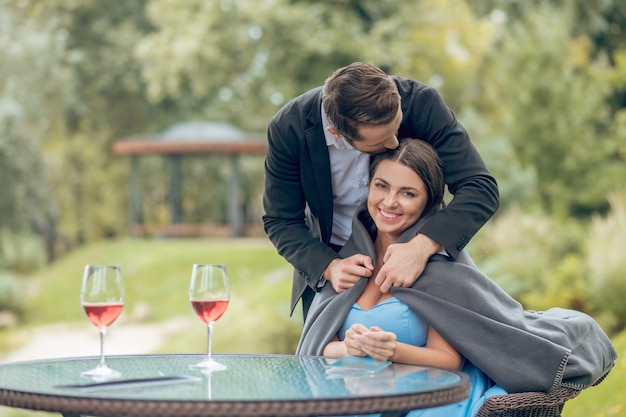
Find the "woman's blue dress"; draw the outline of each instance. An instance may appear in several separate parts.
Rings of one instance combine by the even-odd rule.
[[[428,333],[428,325],[402,302],[393,296],[368,310],[363,310],[357,303],[353,305],[339,334],[341,340],[345,339],[345,333],[352,324],[359,323],[367,327],[377,326],[386,331],[395,333],[398,342],[425,347]],[[462,371],[468,375],[471,383],[471,391],[468,399],[459,403],[422,410],[415,410],[409,413],[408,417],[474,417],[487,398],[493,395],[502,395],[507,393],[487,376],[467,360]]]

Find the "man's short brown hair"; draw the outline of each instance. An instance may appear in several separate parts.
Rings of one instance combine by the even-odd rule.
[[[371,125],[385,125],[391,123],[399,110],[400,102],[400,96],[396,85],[392,78],[378,67],[360,62],[356,62],[338,69],[326,80],[323,91],[322,96],[324,110],[331,125],[348,140],[359,141],[358,132],[358,126],[362,124]]]

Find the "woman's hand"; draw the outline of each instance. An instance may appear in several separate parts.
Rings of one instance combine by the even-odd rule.
[[[391,360],[395,356],[398,343],[395,333],[384,331],[375,325],[369,329],[360,324],[354,324],[346,333],[345,343],[348,355],[359,356],[369,356],[375,359],[382,360]]]
[[[344,343],[346,350],[347,355],[364,357],[368,355],[361,348],[357,341],[357,337],[359,337],[364,333],[368,331],[366,327],[360,324],[353,324],[346,332],[345,336]]]

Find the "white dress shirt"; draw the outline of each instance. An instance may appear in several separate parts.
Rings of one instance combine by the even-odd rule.
[[[330,243],[343,246],[350,236],[353,215],[359,205],[366,201],[369,184],[369,167],[370,155],[357,150],[343,138],[338,138],[328,131],[329,123],[325,113],[322,107],[322,122],[325,138],[329,153],[330,161],[333,198],[333,223]]]

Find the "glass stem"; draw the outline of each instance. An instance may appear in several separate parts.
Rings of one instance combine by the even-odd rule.
[[[212,338],[212,334],[213,322],[209,322],[207,326],[207,361],[211,361],[212,343],[211,345]]]
[[[104,352],[104,342],[106,330],[106,328],[102,327],[103,328],[99,328],[100,336],[100,362],[99,367],[104,367],[105,365]]]

